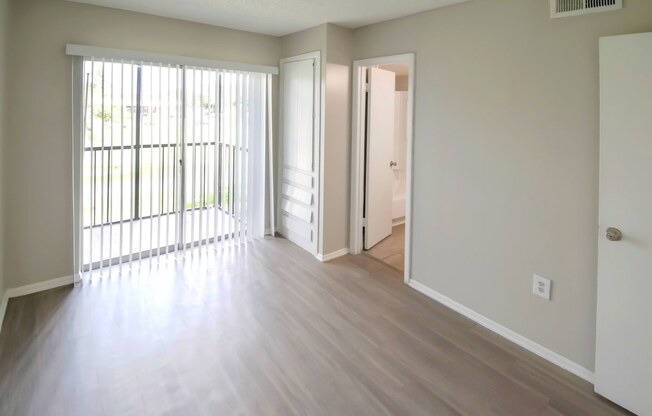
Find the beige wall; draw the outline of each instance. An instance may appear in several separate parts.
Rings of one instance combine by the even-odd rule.
[[[303,54],[316,51],[320,51],[325,55],[327,39],[327,29],[328,25],[325,24],[307,29],[281,38],[281,57],[284,58]]]
[[[5,253],[8,260],[4,266],[7,288],[72,274],[71,135],[71,59],[64,54],[65,43],[74,43],[166,53],[260,64],[277,65],[280,53],[280,42],[278,38],[175,20],[57,0],[12,0],[10,36],[11,43],[9,72],[11,81],[8,90],[10,100],[8,140],[6,149],[7,171],[6,238]]]
[[[351,74],[353,34],[352,30],[329,24],[327,30],[325,123],[324,164],[323,170],[324,174],[324,217],[323,254],[329,254],[339,250],[348,248],[349,234],[350,202],[350,182],[351,86]]]
[[[413,278],[480,313],[590,369],[594,369],[598,188],[598,37],[652,30],[652,0],[629,0],[624,11],[550,20],[547,1],[501,0],[478,0],[360,29],[355,32],[355,59],[409,52],[417,52],[414,165]],[[530,294],[534,272],[554,280],[550,303]]]
[[[6,88],[7,62],[9,14],[9,4],[8,0],[0,0],[0,303],[4,293],[5,285],[3,272],[4,266],[4,255],[3,244],[5,240],[4,235],[5,212],[4,207],[7,197],[4,184],[6,163],[4,150],[7,136],[6,133]]]

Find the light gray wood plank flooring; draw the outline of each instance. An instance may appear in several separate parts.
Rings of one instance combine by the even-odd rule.
[[[79,286],[56,289],[10,300],[0,338],[0,415],[471,415],[556,415],[591,416],[628,414],[595,394],[589,384],[518,347],[404,285],[397,270],[367,256],[348,256],[323,264],[282,238],[269,238],[264,241],[189,254],[179,261],[145,262],[128,274],[97,279]]]

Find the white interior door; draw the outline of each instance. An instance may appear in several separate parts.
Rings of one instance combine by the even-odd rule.
[[[406,203],[405,199],[407,174],[407,115],[408,91],[397,91],[395,94],[395,122],[394,145],[394,154],[393,159],[397,164],[393,167],[394,179],[393,177],[392,216],[393,221],[403,218],[404,220],[406,213]]]
[[[392,159],[394,154],[395,80],[395,72],[370,67],[368,83],[369,84],[367,114],[367,144],[365,200],[365,217],[367,221],[364,236],[364,248],[369,249],[392,233],[393,173]]]
[[[314,254],[318,252],[319,180],[319,129],[319,93],[320,83],[319,56],[311,54],[294,58],[289,58],[281,62],[282,107],[281,132],[282,165],[280,193],[279,226],[280,232],[291,241]]]
[[[604,38],[600,40],[600,93],[601,99],[600,158],[600,227],[599,244],[595,391],[639,415],[652,415],[652,303],[649,298],[652,288],[652,33]],[[623,232],[621,241],[609,241],[607,227],[613,227]]]

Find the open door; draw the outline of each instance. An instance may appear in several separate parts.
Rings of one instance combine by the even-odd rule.
[[[652,33],[601,38],[600,43],[600,170],[598,272],[595,391],[638,415],[652,415],[652,397],[650,386],[652,375],[652,331],[649,326],[652,315],[652,303],[649,298],[652,289],[652,134]]]
[[[366,143],[365,215],[366,223],[364,238],[364,247],[367,251],[392,233],[392,193],[393,179],[392,158],[394,153],[395,81],[395,72],[370,67],[368,77],[367,134]]]

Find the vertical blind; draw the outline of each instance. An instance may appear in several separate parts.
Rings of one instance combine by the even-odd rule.
[[[170,252],[225,243],[240,243],[263,236],[265,219],[265,148],[268,126],[268,93],[271,76],[261,73],[177,65],[90,58],[81,60],[81,135],[79,156],[79,233],[77,266],[79,273],[91,277],[122,269],[126,263]]]

